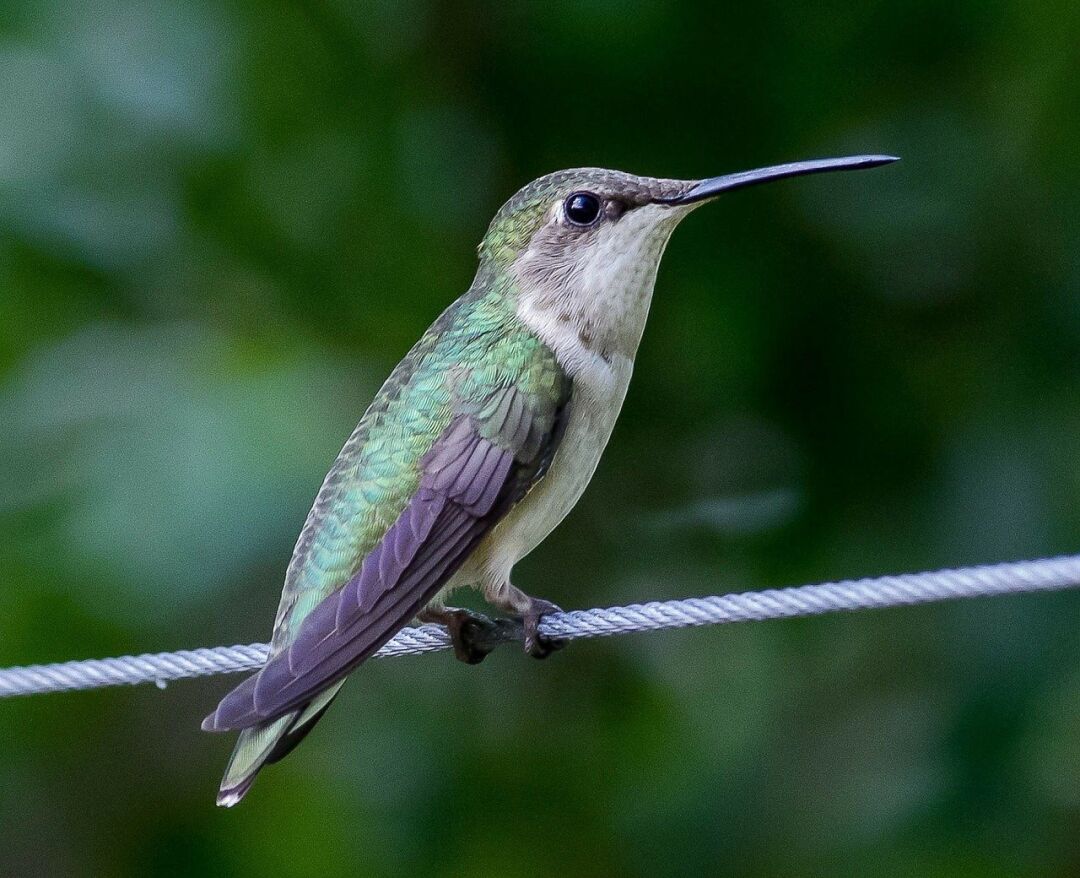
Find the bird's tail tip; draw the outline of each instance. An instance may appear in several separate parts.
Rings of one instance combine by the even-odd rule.
[[[231,754],[217,796],[217,804],[222,807],[233,807],[242,800],[254,783],[261,768],[269,761],[273,761],[276,752],[296,718],[294,713],[279,719],[242,730]],[[221,730],[213,721],[216,714],[211,714],[203,724],[203,728],[212,731]]]
[[[242,727],[227,765],[217,798],[217,804],[222,807],[233,807],[241,801],[253,785],[260,770],[267,764],[278,761],[291,751],[306,735],[322,715],[338,692],[342,682],[338,682],[329,689],[319,694],[313,701],[277,718]],[[226,731],[237,726],[236,718],[220,706],[202,722],[202,728],[207,731]]]
[[[251,788],[257,776],[257,771],[239,782],[232,785],[227,785],[224,782],[217,796],[216,802],[217,806],[225,808],[231,808],[239,803]]]

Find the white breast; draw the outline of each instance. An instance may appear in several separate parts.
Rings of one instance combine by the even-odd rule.
[[[575,378],[564,435],[547,474],[511,512],[492,535],[488,564],[508,575],[513,564],[530,552],[560,523],[575,505],[592,478],[622,407],[633,368],[632,360],[620,355],[613,358],[610,365],[601,360],[597,367],[581,370]]]
[[[592,478],[621,410],[633,370],[633,356],[645,322],[651,297],[652,277],[648,277],[633,314],[621,314],[635,323],[633,341],[618,352],[603,352],[583,342],[576,327],[560,319],[551,310],[532,310],[526,302],[519,307],[519,317],[554,350],[561,365],[570,374],[573,383],[566,428],[548,472],[511,511],[473,556],[481,579],[492,581],[507,580],[514,564],[537,546],[572,510]]]

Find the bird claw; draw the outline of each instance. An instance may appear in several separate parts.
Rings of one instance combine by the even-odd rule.
[[[479,664],[498,644],[503,626],[500,622],[468,609],[446,609],[441,611],[428,611],[420,614],[419,619],[424,622],[434,622],[445,626],[450,636],[455,656],[459,660],[468,664]]]
[[[539,624],[544,615],[563,611],[551,601],[533,598],[518,621],[503,618],[493,619],[472,610],[455,608],[445,608],[438,610],[426,610],[418,615],[420,622],[441,624],[447,628],[456,658],[468,664],[478,664],[502,642],[522,637],[524,642],[524,652],[535,658],[542,659],[565,646],[569,640],[546,637],[539,632]]]
[[[558,613],[562,612],[561,608],[548,600],[533,598],[522,617],[522,621],[524,637],[524,651],[531,656],[538,659],[546,658],[552,653],[564,647],[569,642],[565,639],[550,638],[539,633],[539,625],[543,616],[550,613]]]

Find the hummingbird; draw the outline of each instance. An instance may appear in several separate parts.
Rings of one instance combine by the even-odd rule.
[[[469,289],[440,315],[388,377],[326,475],[296,544],[285,578],[266,665],[227,694],[201,725],[207,732],[240,731],[217,796],[218,805],[233,806],[248,792],[261,768],[284,757],[308,734],[335,698],[348,675],[412,620],[445,624],[458,659],[475,664],[490,650],[482,635],[496,620],[447,604],[448,594],[461,587],[477,587],[491,606],[522,621],[525,651],[540,659],[562,645],[539,633],[540,618],[559,609],[549,601],[528,595],[512,583],[513,566],[536,547],[570,512],[591,480],[623,404],[652,298],[659,262],[674,229],[691,211],[727,192],[773,180],[823,172],[869,168],[897,160],[889,155],[865,155],[797,162],[699,180],[661,179],[596,168],[564,170],[541,177],[519,190],[498,210],[479,247],[478,271]]]

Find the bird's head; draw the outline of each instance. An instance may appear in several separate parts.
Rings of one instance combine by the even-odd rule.
[[[768,181],[821,172],[867,168],[894,161],[894,157],[871,155],[797,162],[700,180],[682,180],[642,177],[611,170],[588,168],[560,171],[540,178],[522,188],[497,212],[480,246],[481,263],[505,270],[514,279],[521,307],[542,317],[547,313],[581,331],[582,337],[609,336],[601,342],[626,348],[632,357],[645,316],[636,314],[647,307],[659,261],[671,232],[686,214],[726,192]]]

